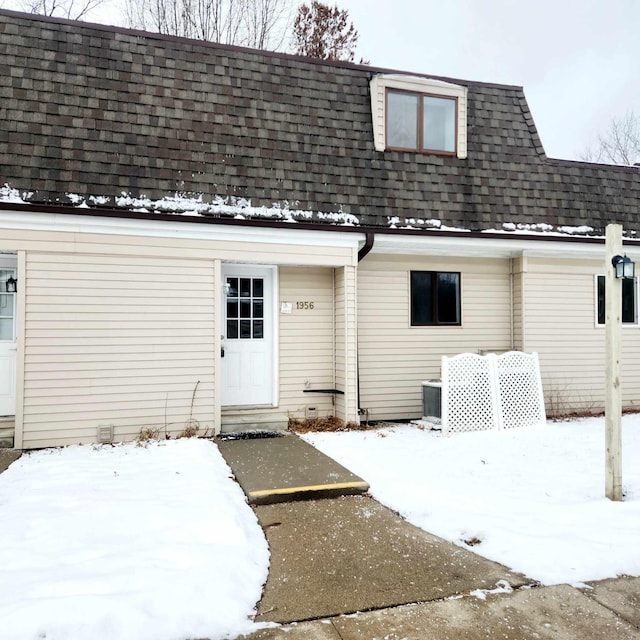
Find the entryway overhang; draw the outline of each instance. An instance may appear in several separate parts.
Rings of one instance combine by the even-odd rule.
[[[604,237],[573,236],[556,234],[523,235],[519,236],[515,234],[454,232],[424,232],[415,235],[398,231],[392,233],[388,232],[375,233],[375,240],[370,254],[423,255],[442,256],[512,258],[524,255],[532,257],[577,258],[583,259],[602,258],[604,250]],[[630,257],[640,256],[640,241],[632,240],[625,240],[625,249]]]

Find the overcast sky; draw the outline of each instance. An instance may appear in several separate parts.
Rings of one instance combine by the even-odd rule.
[[[640,0],[391,0],[384,2],[373,0],[341,0],[338,5],[347,9],[360,35],[359,54],[374,65],[464,79],[523,86],[531,110],[547,154],[551,157],[577,159],[612,119],[634,109],[640,118]]]
[[[336,0],[339,6],[347,10],[360,35],[358,55],[376,66],[463,79],[523,86],[546,152],[551,157],[577,159],[597,138],[598,132],[605,130],[613,117],[620,117],[630,110],[640,115],[640,0]],[[98,19],[109,21],[119,14],[111,8]],[[18,0],[0,0],[0,5],[15,7]]]

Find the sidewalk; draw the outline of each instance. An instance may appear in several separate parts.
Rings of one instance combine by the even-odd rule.
[[[4,472],[9,466],[11,464],[20,457],[22,453],[13,449],[0,448],[0,473]]]
[[[592,589],[578,589],[565,585],[517,590],[510,594],[488,594],[484,600],[472,595],[454,599],[410,605],[289,625],[261,631],[244,638],[254,640],[401,640],[611,640],[638,640],[640,636],[640,578],[621,578],[592,584]]]

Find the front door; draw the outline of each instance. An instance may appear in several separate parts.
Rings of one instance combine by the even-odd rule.
[[[15,261],[15,257],[0,256],[0,416],[10,416],[15,414],[16,347],[16,293],[17,287]]]
[[[222,270],[224,286],[224,323],[222,373],[223,377],[222,392],[222,406],[275,405],[274,372],[274,268],[246,265],[224,264]]]

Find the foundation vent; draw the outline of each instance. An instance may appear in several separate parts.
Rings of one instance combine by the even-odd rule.
[[[100,443],[112,443],[114,436],[114,429],[113,425],[100,425],[97,429],[97,441]]]

